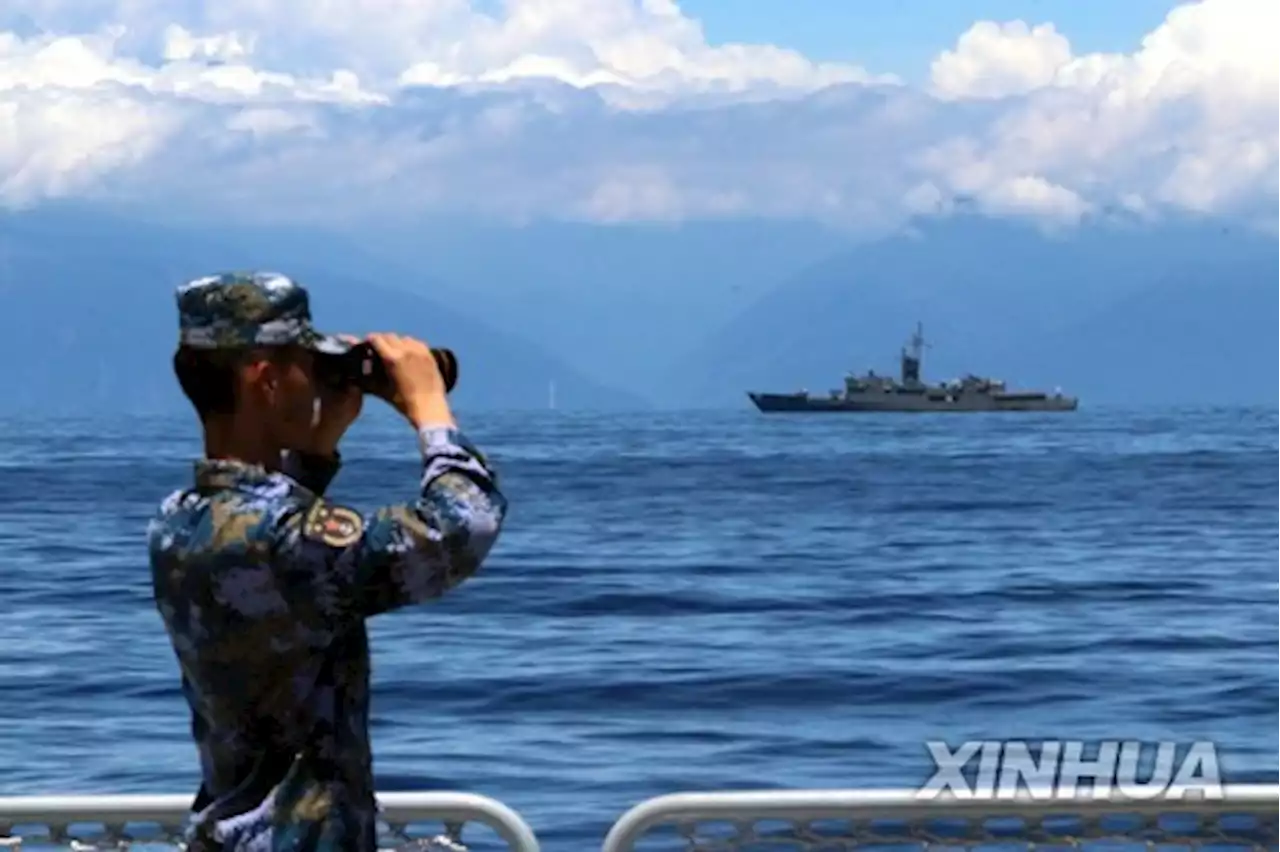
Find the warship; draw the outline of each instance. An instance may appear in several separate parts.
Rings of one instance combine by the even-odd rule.
[[[1077,398],[1063,395],[1059,390],[1052,394],[1035,391],[1011,391],[999,380],[970,374],[962,378],[935,385],[926,384],[919,379],[924,341],[922,325],[918,322],[916,331],[900,354],[900,379],[877,375],[872,370],[861,376],[851,373],[846,377],[843,390],[831,390],[828,396],[814,396],[803,390],[792,393],[747,392],[749,397],[759,411],[766,413],[838,412],[1074,412],[1079,404]]]

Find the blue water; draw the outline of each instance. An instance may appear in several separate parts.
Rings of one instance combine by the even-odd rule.
[[[1274,781],[1277,771],[1277,415],[1265,410],[1085,411],[1066,416],[771,418],[748,412],[601,417],[553,413],[465,417],[466,429],[499,465],[512,505],[508,528],[483,573],[442,602],[374,621],[374,744],[380,789],[450,788],[496,796],[524,814],[550,850],[590,850],[621,811],[647,797],[683,789],[920,785],[932,774],[925,740],[1031,738],[1217,741],[1223,768],[1232,778]],[[0,419],[0,794],[195,791],[196,765],[171,652],[150,599],[142,529],[157,500],[188,478],[197,437],[190,419],[43,421]],[[412,435],[390,417],[372,417],[355,428],[332,496],[364,507],[411,496],[417,472]]]

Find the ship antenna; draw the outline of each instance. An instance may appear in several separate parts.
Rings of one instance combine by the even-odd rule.
[[[918,321],[915,331],[910,340],[910,352],[904,347],[901,353],[901,380],[904,385],[913,385],[919,382],[919,375],[922,350],[929,347],[923,336],[922,323]]]
[[[917,361],[921,360],[922,354],[922,350],[929,347],[923,336],[922,323],[918,321],[915,331],[911,339],[912,357]]]

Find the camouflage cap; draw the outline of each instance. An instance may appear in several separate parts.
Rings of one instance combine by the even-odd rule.
[[[319,333],[312,325],[308,293],[304,287],[288,277],[274,271],[224,273],[198,278],[180,286],[176,293],[179,316],[179,341],[181,345],[205,349],[219,349],[264,346],[300,345],[326,354],[340,354],[349,350],[351,345],[335,337]]]

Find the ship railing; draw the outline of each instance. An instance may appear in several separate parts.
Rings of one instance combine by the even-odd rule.
[[[190,815],[191,795],[152,795],[0,797],[0,849],[21,850],[24,844],[83,850],[129,849],[133,844],[182,848],[182,835]],[[380,827],[380,849],[443,852],[466,852],[473,841],[463,837],[463,829],[476,823],[488,829],[476,848],[502,848],[517,852],[539,852],[539,841],[524,819],[504,803],[481,795],[457,792],[400,792],[378,794],[382,823]],[[506,845],[494,847],[494,838]]]
[[[931,797],[909,790],[793,790],[670,794],[645,801],[628,810],[613,826],[603,841],[603,852],[640,852],[658,838],[676,842],[660,848],[707,852],[765,848],[817,852],[871,847],[971,849],[992,846],[1084,848],[1091,845],[1113,852],[1126,845],[1145,849],[1276,850],[1280,785],[1225,786],[1219,799],[1171,787],[1155,798],[1135,799],[1112,794],[1102,798],[1065,797],[1035,790],[1019,790],[1016,796]],[[0,797],[0,848],[21,849],[24,841],[81,850],[129,848],[134,843],[180,845],[192,798],[182,795]],[[381,849],[462,852],[501,848],[517,852],[539,852],[539,841],[522,817],[502,802],[480,795],[452,792],[380,793]],[[482,838],[463,837],[463,828],[477,823],[488,829]]]
[[[645,801],[624,814],[607,834],[603,852],[638,852],[640,841],[666,840],[665,849],[710,850],[783,849],[810,852],[867,847],[929,849],[940,846],[956,849],[1015,846],[1035,850],[1044,846],[1079,849],[1087,845],[1114,851],[1127,845],[1145,850],[1176,848],[1275,850],[1277,846],[1276,818],[1280,805],[1280,785],[1248,785],[1224,788],[1220,799],[1201,797],[1200,791],[1171,788],[1157,798],[1138,800],[1109,795],[1101,799],[1057,796],[1052,791],[1020,790],[1016,796],[941,797],[922,799],[919,792],[906,790],[815,790],[672,794]]]

